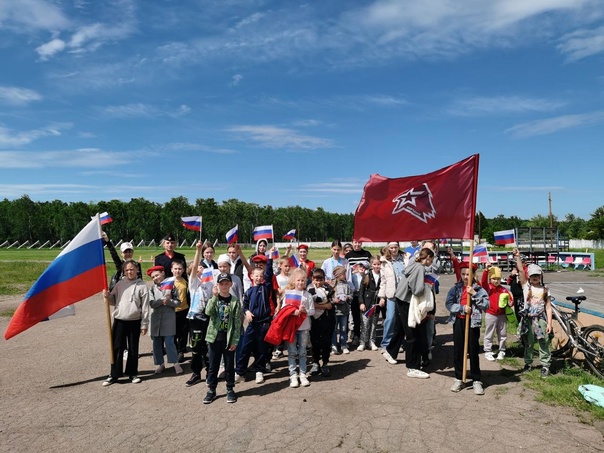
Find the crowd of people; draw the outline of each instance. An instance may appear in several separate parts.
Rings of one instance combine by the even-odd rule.
[[[207,390],[203,403],[208,404],[215,400],[219,378],[225,378],[227,403],[237,402],[235,386],[253,372],[256,384],[262,384],[274,361],[287,354],[290,388],[308,387],[313,376],[330,377],[330,357],[339,354],[350,354],[351,349],[381,351],[386,362],[397,364],[397,356],[404,351],[408,378],[428,379],[435,336],[436,297],[440,290],[437,273],[440,269],[437,241],[414,242],[403,250],[398,242],[391,242],[374,256],[357,239],[344,246],[338,240],[331,243],[331,255],[319,267],[308,257],[309,245],[288,246],[285,256],[279,258],[266,239],[258,240],[254,253],[247,258],[238,244],[229,245],[227,252],[217,257],[212,244],[197,242],[193,261],[188,267],[184,255],[175,251],[175,238],[170,233],[163,238],[164,252],[156,256],[154,265],[146,271],[151,284],[143,282],[140,264],[133,260],[132,243],[121,243],[119,256],[108,237],[103,235],[118,270],[105,294],[113,310],[113,362],[109,376],[102,384],[107,387],[126,375],[132,383],[138,383],[139,336],[150,333],[156,374],[166,371],[164,356],[177,374],[183,373],[182,365],[190,351],[191,376],[184,382],[188,388],[206,380]],[[481,326],[485,325],[483,340],[485,359],[492,361],[505,359],[509,312],[518,322],[518,332],[525,347],[525,371],[532,370],[534,344],[538,342],[542,376],[547,377],[551,360],[549,351],[552,317],[549,293],[543,282],[541,267],[533,264],[527,265],[520,253],[514,248],[515,268],[507,282],[511,290],[503,287],[500,267],[486,265],[480,281],[476,278],[477,266],[467,261],[460,262],[449,247],[457,282],[447,291],[445,302],[453,328],[453,362],[455,378],[450,390],[457,393],[465,387],[464,365],[467,350],[470,364],[469,373],[475,395],[484,394],[479,361]],[[380,342],[377,336],[378,319],[383,318],[383,334]],[[466,322],[470,322],[467,346],[465,336]]]

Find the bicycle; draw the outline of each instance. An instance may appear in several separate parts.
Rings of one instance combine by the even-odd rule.
[[[553,357],[569,357],[573,359],[577,353],[581,353],[585,362],[597,376],[604,379],[604,327],[599,325],[593,325],[585,327],[581,325],[578,319],[578,315],[580,311],[579,306],[581,302],[587,300],[586,296],[570,296],[565,298],[574,304],[575,308],[573,312],[565,311],[555,303],[555,299],[553,296],[551,302],[552,309],[553,337],[551,345],[551,352]]]

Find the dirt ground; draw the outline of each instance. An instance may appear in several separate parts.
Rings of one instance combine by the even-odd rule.
[[[288,389],[287,362],[285,357],[275,362],[275,372],[266,375],[265,384],[255,385],[252,376],[236,387],[239,399],[236,404],[226,404],[224,382],[219,383],[217,400],[210,405],[201,404],[206,390],[205,383],[186,388],[190,364],[185,363],[185,374],[177,376],[171,367],[159,377],[154,375],[150,338],[142,338],[139,366],[142,383],[137,385],[124,381],[109,387],[100,385],[109,372],[109,351],[103,302],[99,295],[76,305],[76,316],[42,323],[0,345],[1,373],[0,451],[5,452],[122,452],[155,451],[296,452],[336,451],[357,452],[471,452],[550,451],[583,452],[604,451],[604,424],[586,425],[571,409],[549,406],[535,401],[535,393],[525,388],[518,373],[502,373],[502,365],[481,359],[486,395],[474,396],[471,386],[456,394],[448,390],[453,380],[451,326],[446,324],[437,324],[438,344],[434,350],[429,380],[407,379],[404,360],[390,366],[377,351],[352,351],[350,355],[332,356],[332,378],[313,377],[309,388]],[[572,294],[583,279],[592,284],[589,291],[604,295],[604,278],[593,279],[575,272],[548,277]],[[0,310],[19,304],[21,298],[2,298]],[[444,297],[441,293],[437,315],[439,320],[445,320]],[[453,282],[452,276],[443,276],[440,283],[444,294]],[[583,323],[603,323],[603,318],[591,317]],[[9,320],[4,318],[0,320],[0,330],[4,332]]]

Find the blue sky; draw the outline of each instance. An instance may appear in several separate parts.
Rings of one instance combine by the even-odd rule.
[[[604,68],[604,2],[600,0],[391,0],[357,1],[323,0],[310,2],[246,0],[195,1],[177,0],[2,0],[0,12],[0,198],[16,199],[26,193],[34,200],[95,201],[141,197],[161,203],[183,194],[192,204],[196,198],[235,199],[276,207],[294,205],[345,213],[354,212],[370,173],[398,177],[429,172],[480,153],[478,208],[487,217],[516,215],[525,218],[548,214],[548,192],[552,193],[553,211],[560,219],[569,213],[588,219],[593,211],[604,204]]]

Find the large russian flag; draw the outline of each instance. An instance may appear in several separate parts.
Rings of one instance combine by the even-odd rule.
[[[253,233],[254,241],[257,241],[261,239],[272,239],[273,237],[273,229],[272,225],[268,225],[266,226],[261,226],[255,227]]]
[[[182,225],[187,229],[194,231],[201,231],[202,227],[202,217],[200,216],[190,216],[188,217],[181,217],[182,223],[183,221]]]
[[[513,229],[511,230],[507,230],[494,232],[494,236],[495,242],[498,245],[502,245],[515,243],[515,230]]]
[[[48,267],[30,289],[12,317],[6,330],[4,336],[7,340],[49,317],[64,307],[87,298],[107,288],[107,284],[100,219],[98,214],[69,244]]]

